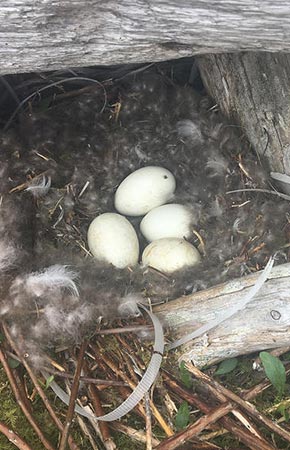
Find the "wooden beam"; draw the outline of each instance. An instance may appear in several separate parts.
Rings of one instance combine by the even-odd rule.
[[[190,360],[200,367],[218,362],[224,359],[267,349],[289,346],[290,316],[290,299],[289,294],[290,272],[290,262],[273,268],[269,280],[265,283],[260,291],[245,309],[199,338],[192,341],[180,348],[180,358],[184,360]],[[175,332],[175,337],[180,337],[209,322],[222,315],[224,311],[235,303],[240,301],[255,282],[259,273],[227,282],[214,287],[170,302],[155,308],[154,311],[165,325]]]
[[[63,68],[96,65],[105,65],[166,60],[198,54],[241,51],[248,50],[264,50],[274,52],[290,52],[290,0],[254,2],[250,0],[211,1],[207,0],[124,0],[120,1],[114,0],[2,0],[0,10],[0,44],[1,74],[37,71],[45,71]]]
[[[262,52],[258,53],[246,52],[247,53],[231,54],[205,55],[198,57],[198,63],[204,83],[210,95],[214,98],[225,115],[232,118],[234,117],[243,130],[256,152],[266,157],[272,171],[290,174],[290,86],[289,82],[290,72],[290,54],[277,54]]]

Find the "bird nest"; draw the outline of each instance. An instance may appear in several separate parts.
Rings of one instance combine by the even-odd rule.
[[[118,79],[101,82],[87,82],[87,86],[70,92],[66,80],[52,84],[49,98],[31,96],[20,105],[29,105],[18,115],[18,122],[0,134],[0,156],[1,164],[0,249],[1,315],[7,326],[12,345],[16,342],[19,354],[26,355],[32,365],[37,368],[56,366],[54,351],[97,337],[109,322],[124,320],[143,336],[151,332],[136,315],[135,300],[152,304],[161,303],[205,289],[227,280],[254,272],[264,267],[270,255],[277,251],[280,262],[286,262],[289,227],[288,213],[289,205],[274,189],[269,177],[267,162],[253,152],[239,127],[225,119],[211,99],[191,86],[176,82],[172,75],[153,66],[145,70],[132,72]],[[160,166],[172,171],[178,187],[171,202],[185,204],[193,214],[192,233],[188,239],[201,253],[202,261],[199,265],[168,274],[141,265],[117,269],[92,257],[87,244],[87,232],[90,222],[101,213],[114,211],[114,194],[121,181],[130,173],[144,166]],[[139,230],[140,217],[129,218],[137,233],[141,250],[147,245]],[[107,345],[102,338],[94,348],[94,360],[103,368],[98,352]],[[94,371],[91,366],[86,369],[88,378]]]

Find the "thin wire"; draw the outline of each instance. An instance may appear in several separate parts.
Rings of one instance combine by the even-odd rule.
[[[245,189],[240,189],[229,191],[226,192],[226,194],[238,193],[243,192],[260,192],[268,194],[270,194],[278,196],[283,199],[286,200],[290,201],[290,196],[277,191],[267,190],[269,189],[251,188],[247,188]]]
[[[61,84],[70,81],[87,81],[95,83],[102,87],[104,94],[104,103],[102,107],[100,112],[102,113],[104,110],[107,103],[107,94],[105,89],[102,83],[94,79],[89,78],[85,77],[75,77],[71,78],[65,78],[65,79],[54,82],[35,91],[19,103],[19,104],[7,122],[4,128],[5,132],[10,126],[15,117],[19,111],[25,104],[28,101],[35,96],[40,94],[42,92],[50,88]]]

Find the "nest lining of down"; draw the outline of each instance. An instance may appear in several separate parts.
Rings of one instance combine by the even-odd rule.
[[[148,298],[153,302],[162,302],[203,289],[235,277],[239,277],[262,268],[270,255],[279,250],[280,262],[287,262],[288,223],[289,203],[277,197],[259,192],[227,192],[242,189],[272,189],[266,162],[252,151],[241,130],[222,116],[209,98],[194,91],[193,87],[176,85],[170,78],[150,70],[101,89],[98,85],[88,93],[84,93],[43,110],[39,109],[21,115],[18,125],[0,135],[0,154],[1,170],[0,245],[1,315],[10,323],[12,331],[31,347],[53,345],[57,342],[77,341],[93,330],[100,321],[135,315],[134,308],[122,308],[125,299],[135,298],[139,301]],[[202,264],[168,275],[140,266],[119,270],[95,260],[88,251],[86,236],[89,224],[98,215],[105,212],[114,212],[113,199],[117,186],[130,172],[148,165],[161,166],[171,171],[176,178],[177,188],[172,202],[189,206],[194,216],[192,235],[189,240],[202,253]],[[42,196],[26,188],[50,179],[52,185]],[[138,234],[142,251],[147,241],[138,233],[141,218],[130,218]],[[69,281],[61,281],[62,277],[75,283],[77,295]]]

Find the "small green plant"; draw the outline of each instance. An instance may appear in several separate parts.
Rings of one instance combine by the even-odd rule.
[[[46,380],[45,385],[45,390],[46,390],[51,386],[49,385],[53,382],[51,381],[54,381],[54,375],[49,376]]]
[[[290,417],[289,412],[289,406],[284,404],[281,404],[278,408],[277,410],[281,415],[283,418],[285,422],[289,422]]]
[[[190,416],[190,411],[188,403],[185,400],[180,406],[176,415],[175,420],[175,425],[177,430],[181,430],[185,428],[188,425]]]
[[[259,354],[261,360],[267,377],[275,388],[280,396],[282,396],[285,390],[286,382],[286,372],[283,364],[280,359],[274,356],[267,352],[264,351]]]
[[[17,368],[20,364],[20,362],[14,359],[9,357],[8,359],[8,363],[9,367],[13,369]]]
[[[218,368],[215,373],[215,375],[224,375],[229,373],[233,371],[236,367],[238,363],[238,359],[236,358],[231,358],[221,362]]]
[[[185,366],[185,362],[183,361],[182,361],[179,368],[179,373],[180,379],[185,386],[189,389],[191,388],[193,383],[191,374],[190,373],[186,368]]]

